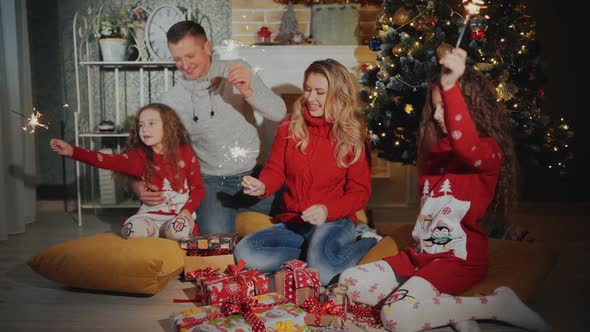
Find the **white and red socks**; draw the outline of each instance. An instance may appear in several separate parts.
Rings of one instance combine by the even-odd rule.
[[[381,311],[381,318],[385,327],[391,331],[419,331],[447,325],[461,325],[469,323],[458,323],[464,321],[480,319],[496,320],[504,322],[533,331],[550,331],[549,327],[540,316],[525,305],[512,290],[506,287],[500,287],[490,294],[482,297],[458,297],[440,293],[427,281],[419,277],[412,277],[395,291],[387,300]]]
[[[128,219],[125,222],[122,226],[121,233],[124,238],[141,237],[158,237],[158,233],[159,228],[157,224],[153,221],[148,218],[142,217],[137,217],[133,216]]]
[[[395,274],[391,267],[387,262],[381,260],[376,262],[361,265],[350,268],[342,272],[339,278],[339,283],[348,286],[348,294],[351,294],[353,301],[370,305],[374,305],[387,297],[394,289],[398,287],[399,283]]]
[[[164,225],[164,234],[166,238],[176,240],[183,240],[189,238],[192,233],[194,226],[194,221],[190,221],[189,219],[182,216],[178,216],[168,221]]]

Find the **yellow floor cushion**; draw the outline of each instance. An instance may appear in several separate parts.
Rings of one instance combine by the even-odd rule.
[[[179,275],[183,270],[185,253],[176,241],[159,238],[146,238],[124,239],[119,234],[109,233],[102,233],[58,244],[43,250],[28,259],[28,265],[36,272],[50,280],[73,287],[78,288],[111,291],[152,295],[157,293],[173,278]]]
[[[540,243],[527,243],[518,241],[489,239],[489,267],[487,276],[479,283],[464,293],[465,296],[478,296],[487,294],[500,286],[508,286],[517,293],[521,299],[526,300],[542,287],[543,282],[557,261],[558,255],[556,251]],[[411,236],[413,225],[408,224],[397,229],[391,234],[401,251],[413,243]]]

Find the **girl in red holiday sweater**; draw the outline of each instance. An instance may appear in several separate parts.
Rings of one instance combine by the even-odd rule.
[[[547,326],[540,317],[521,302],[512,290],[502,286],[486,297],[457,297],[483,279],[487,272],[488,264],[487,250],[488,240],[481,223],[486,214],[496,211],[496,215],[506,215],[506,210],[514,197],[514,153],[509,132],[508,113],[500,108],[485,78],[469,70],[465,71],[466,51],[455,49],[440,60],[442,74],[431,84],[422,117],[418,142],[419,154],[418,162],[422,200],[421,209],[412,233],[417,246],[377,262],[348,269],[341,274],[339,281],[348,285],[355,301],[372,305],[382,302],[381,317],[384,326],[390,331],[417,331],[451,324],[461,331],[475,327],[475,319],[496,319],[533,330],[548,330]]]
[[[367,204],[371,189],[369,161],[369,152],[366,147],[367,129],[364,119],[358,108],[355,84],[346,68],[336,61],[329,59],[312,63],[304,73],[304,92],[292,115],[283,120],[279,126],[268,161],[258,179],[250,176],[244,177],[242,181],[244,193],[261,198],[271,195],[285,185],[281,213],[275,216],[278,223],[266,229],[247,236],[238,243],[234,251],[237,260],[244,259],[248,267],[267,272],[279,271],[283,263],[295,259],[305,259],[311,268],[319,269],[321,283],[325,285],[345,269],[355,265],[377,241],[374,237],[355,241],[356,212]]]
[[[59,139],[51,139],[50,147],[57,153],[96,167],[125,173],[139,178],[163,191],[167,198],[165,202],[156,206],[141,205],[138,212],[123,223],[122,232],[123,237],[163,237],[179,240],[198,233],[194,212],[204,196],[204,187],[201,176],[198,159],[192,148],[188,133],[174,110],[163,104],[153,103],[142,107],[137,113],[127,143],[127,152],[120,154],[106,154],[77,147]]]

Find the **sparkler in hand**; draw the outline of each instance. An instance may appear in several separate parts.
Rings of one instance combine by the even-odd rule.
[[[471,16],[479,14],[481,8],[486,8],[484,0],[462,0],[464,7],[468,14],[465,17],[464,24],[459,36],[458,40],[457,40],[455,48],[458,48],[460,44],[468,24]]]
[[[12,112],[19,115],[27,120],[26,126],[21,128],[25,131],[30,130],[29,133],[34,133],[37,127],[41,127],[47,129],[48,129],[48,125],[40,122],[40,119],[42,115],[41,113],[37,111],[33,107],[33,113],[28,117],[19,112],[13,111]]]
[[[257,157],[260,149],[253,149],[244,147],[238,145],[237,141],[234,146],[224,146],[221,148],[228,149],[224,156],[226,162],[240,162],[242,163],[253,158]]]

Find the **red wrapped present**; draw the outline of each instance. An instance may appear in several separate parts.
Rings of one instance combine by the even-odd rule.
[[[306,313],[301,309],[286,301],[279,293],[269,293],[249,298],[231,297],[216,306],[206,306],[195,308],[172,314],[169,318],[172,325],[172,330],[178,332],[223,331],[252,331],[256,332],[269,331],[285,332],[308,331],[305,321]]]
[[[318,299],[320,283],[319,278],[319,271],[305,267],[308,264],[300,260],[292,260],[283,264],[283,270],[278,272],[275,276],[275,288],[277,292],[283,295],[291,302],[299,306],[306,300],[310,298]]]
[[[229,265],[225,275],[206,279],[202,281],[203,288],[205,293],[205,303],[212,305],[219,303],[233,296],[245,298],[257,295],[265,294],[269,292],[269,282],[268,277],[256,269],[244,270],[245,262],[241,259],[237,266],[233,265]]]

